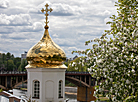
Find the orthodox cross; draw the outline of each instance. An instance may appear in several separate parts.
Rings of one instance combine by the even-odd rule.
[[[46,9],[42,8],[41,12],[42,11],[43,14],[45,10],[46,14],[45,13],[46,18],[46,23],[45,21],[46,24],[45,29],[48,29],[49,28],[47,24],[49,23],[48,18],[48,14],[49,16],[48,11],[52,12],[54,10],[52,8],[48,9],[48,6],[50,5],[47,4],[45,5]]]

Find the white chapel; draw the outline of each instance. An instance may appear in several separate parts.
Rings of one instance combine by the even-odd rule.
[[[49,35],[48,28],[48,11],[52,12],[50,11],[52,11],[51,7],[49,10],[48,6],[50,5],[46,4],[45,7],[47,8],[40,11],[45,12],[46,12],[45,17],[46,15],[46,22],[44,34],[40,41],[31,48],[30,49],[27,54],[27,60],[29,64],[26,67],[28,74],[28,79],[27,77],[28,82],[28,86],[27,87],[28,91],[27,92],[27,96],[31,98],[32,101],[39,102],[64,102],[65,96],[64,94],[65,90],[65,72],[67,67],[62,63],[66,60],[66,56],[64,51],[55,43],[54,42]]]

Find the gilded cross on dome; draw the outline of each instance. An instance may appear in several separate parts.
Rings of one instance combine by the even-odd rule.
[[[45,29],[48,29],[49,28],[47,24],[49,23],[48,18],[48,14],[49,16],[48,11],[52,12],[54,10],[52,8],[48,9],[48,6],[50,5],[47,4],[45,5],[46,9],[42,8],[41,12],[42,11],[43,14],[45,10],[46,14],[45,13],[46,18],[46,23],[45,21],[46,24]]]

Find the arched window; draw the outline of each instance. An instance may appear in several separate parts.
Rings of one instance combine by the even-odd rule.
[[[61,79],[59,82],[59,98],[63,98],[63,81]]]
[[[33,98],[39,98],[40,90],[40,82],[36,80],[34,81],[33,82]]]

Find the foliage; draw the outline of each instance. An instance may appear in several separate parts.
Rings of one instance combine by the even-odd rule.
[[[89,67],[89,71],[93,72],[92,73],[92,76],[96,78],[97,80],[96,87],[95,85],[96,91],[96,95],[101,94],[108,97],[110,101],[121,102],[119,101],[134,102],[138,101],[138,21],[138,1],[136,0],[119,0],[116,3],[118,16],[113,15],[110,17],[113,21],[109,22],[106,23],[111,25],[111,29],[109,30],[105,30],[105,32],[100,38],[96,38],[93,40],[88,41],[84,44],[88,45],[91,42],[95,42],[97,43],[92,45],[92,49],[87,49],[84,51],[73,51],[73,53],[75,52],[85,54],[85,57],[87,57],[89,61],[88,65],[92,62],[94,61],[94,65]],[[99,85],[98,80],[102,77],[106,78],[105,80],[100,82],[100,84]],[[113,36],[109,39],[107,36],[109,35]],[[106,93],[104,92],[105,89],[109,91]]]
[[[69,65],[70,61],[70,60],[66,61],[64,63],[67,67]]]
[[[21,58],[17,57],[13,59],[14,63],[15,66],[16,64],[16,68],[20,68],[19,67],[21,63]]]
[[[20,68],[21,66],[21,71],[25,71],[25,69],[26,71],[25,66],[27,66],[27,64],[28,64],[26,59],[22,59],[21,64]]]
[[[87,70],[87,66],[85,65],[86,61],[87,60],[83,57],[79,57],[73,60],[74,61],[69,62],[68,66],[67,71],[82,72],[86,72]]]
[[[11,70],[10,71],[15,69],[16,67],[14,64],[13,60],[8,60],[7,63],[7,70]]]
[[[4,90],[1,88],[0,91],[1,92]]]
[[[15,56],[9,52],[7,54],[3,53],[0,53],[0,70],[3,71],[11,71],[16,70],[14,71],[18,70],[21,71],[25,71],[25,67],[27,64],[27,63],[26,59],[23,59],[21,64],[21,58],[17,57],[13,57]]]
[[[65,81],[65,86],[76,87],[76,85],[66,80]]]

